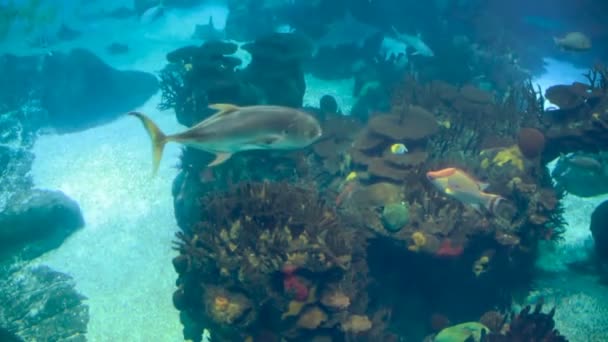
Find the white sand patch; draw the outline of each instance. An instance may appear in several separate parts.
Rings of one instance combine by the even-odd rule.
[[[171,243],[178,228],[174,218],[171,191],[171,183],[177,171],[173,166],[178,160],[179,146],[168,145],[157,177],[151,178],[151,148],[149,139],[139,121],[133,117],[124,117],[110,124],[78,133],[40,137],[34,148],[36,156],[32,171],[36,186],[61,190],[80,203],[87,225],[71,237],[59,248],[39,258],[37,262],[67,273],[75,278],[78,290],[88,297],[91,315],[88,336],[91,341],[121,341],[128,337],[128,341],[183,341],[177,310],[173,308],[171,297],[177,276],[170,261],[176,254]],[[155,109],[158,100],[156,96],[140,109],[146,112],[164,129],[170,132],[180,129],[172,112],[160,112]]]

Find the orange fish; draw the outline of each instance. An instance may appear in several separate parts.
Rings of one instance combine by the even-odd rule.
[[[504,199],[501,196],[484,192],[488,184],[476,180],[461,169],[455,168],[447,168],[440,170],[427,172],[426,176],[439,190],[447,195],[456,199],[463,203],[472,207],[479,212],[481,207],[485,207],[489,211],[493,213],[499,202]]]

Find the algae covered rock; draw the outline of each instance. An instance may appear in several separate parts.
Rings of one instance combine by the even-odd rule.
[[[40,190],[35,190],[24,191],[14,194],[9,200],[6,207],[0,215],[0,259],[17,254],[26,259],[31,259],[59,246],[69,236],[84,225],[84,220],[79,205],[73,200],[60,191]]]
[[[472,341],[480,341],[481,337],[482,331],[483,330],[489,331],[489,328],[482,324],[477,322],[467,322],[459,324],[443,329],[435,336],[434,342],[457,342],[470,341],[472,336]]]
[[[595,249],[599,257],[605,260],[608,260],[608,201],[604,201],[592,212],[591,219],[590,228],[594,241]]]
[[[88,322],[89,322],[89,308],[84,302],[87,298],[75,290],[75,280],[71,276],[56,271],[44,266],[21,268],[12,266],[10,270],[0,269],[0,341],[58,341],[85,342]]]
[[[385,229],[394,232],[398,231],[406,225],[409,221],[409,207],[406,202],[400,202],[396,203],[392,203],[385,206],[382,212],[382,219]]]

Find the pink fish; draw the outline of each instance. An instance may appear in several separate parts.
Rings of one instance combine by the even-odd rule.
[[[476,180],[461,169],[455,168],[447,168],[440,170],[427,172],[426,176],[439,190],[447,195],[456,199],[463,203],[472,207],[479,212],[481,207],[485,208],[489,211],[493,213],[499,202],[504,199],[501,196],[484,192],[488,184]]]

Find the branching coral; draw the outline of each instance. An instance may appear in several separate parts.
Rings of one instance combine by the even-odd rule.
[[[178,120],[185,125],[190,126],[200,121],[212,112],[207,107],[209,103],[233,103],[241,105],[256,103],[254,92],[250,86],[243,81],[235,68],[241,64],[241,60],[230,55],[237,51],[237,45],[232,43],[213,41],[209,41],[200,46],[187,46],[171,52],[167,55],[168,64],[160,73],[162,94],[161,109],[175,109]]]
[[[558,342],[567,342],[568,340],[563,336],[559,332],[555,327],[555,323],[553,319],[555,312],[555,308],[551,309],[549,313],[542,313],[543,302],[542,302],[533,307],[527,306],[518,313],[513,315],[508,325],[503,327],[504,333],[492,331],[482,336],[481,341],[486,342],[531,341]]]
[[[343,225],[341,217],[321,201],[319,196],[310,186],[300,187],[284,183],[243,183],[224,193],[201,198],[199,204],[201,220],[186,233],[179,234],[177,248],[181,253],[173,262],[180,275],[176,306],[186,312],[206,312],[200,317],[194,315],[193,319],[202,324],[210,318],[221,336],[234,338],[234,329],[244,331],[255,322],[262,311],[275,313],[278,324],[272,331],[283,331],[291,336],[299,335],[299,330],[313,330],[320,326],[331,328],[342,310],[347,310],[352,306],[361,309],[360,295],[367,282],[353,273],[362,275],[366,273],[364,241],[353,229]],[[319,288],[340,289],[322,300],[316,294]],[[182,298],[201,298],[205,301],[188,302]],[[324,305],[332,312],[324,312]]]

